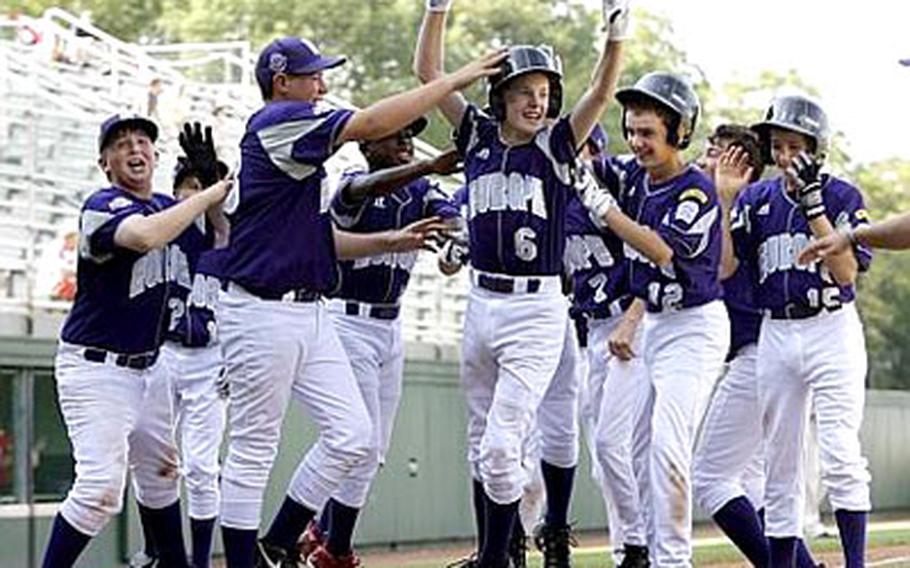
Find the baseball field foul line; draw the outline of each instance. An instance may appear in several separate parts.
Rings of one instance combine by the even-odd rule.
[[[895,531],[910,530],[910,520],[902,520],[900,521],[890,521],[871,523],[868,527],[868,532],[888,532]],[[711,547],[730,543],[728,539],[722,536],[693,539],[693,548]],[[606,546],[591,546],[587,547],[580,547],[576,549],[579,553],[588,554],[606,553],[611,549]],[[896,564],[910,560],[910,556],[901,558],[884,560],[877,563],[870,563],[866,566],[883,566]]]

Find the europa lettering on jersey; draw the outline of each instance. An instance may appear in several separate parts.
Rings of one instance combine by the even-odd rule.
[[[568,235],[564,256],[564,263],[568,272],[572,274],[581,270],[587,270],[595,267],[606,268],[613,266],[615,261],[601,236],[597,235]]]
[[[809,244],[810,238],[804,233],[784,233],[770,236],[759,245],[759,282],[763,283],[772,273],[793,269],[806,271],[812,273],[817,272],[817,263],[803,265],[797,264],[797,255]]]
[[[468,186],[469,198],[469,220],[484,213],[508,210],[529,212],[543,219],[548,217],[544,196],[542,180],[536,177],[515,172],[508,174],[501,172],[497,172],[483,175],[471,181]]]
[[[388,253],[355,259],[353,266],[354,270],[378,265],[383,266],[387,266],[394,269],[399,268],[407,271],[411,271],[416,263],[418,254],[413,251],[404,253]]]

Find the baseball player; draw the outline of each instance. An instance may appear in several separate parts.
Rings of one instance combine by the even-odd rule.
[[[581,402],[581,414],[592,459],[592,476],[602,491],[608,514],[611,543],[622,567],[646,565],[648,560],[646,528],[641,498],[645,479],[644,454],[646,448],[645,429],[640,423],[645,416],[644,409],[650,388],[641,358],[631,357],[624,361],[609,352],[608,341],[615,329],[630,324],[634,333],[638,319],[629,324],[623,315],[633,302],[628,285],[628,268],[621,239],[591,219],[588,211],[576,195],[569,200],[566,229],[568,234],[565,258],[566,270],[573,278],[572,316],[580,320],[586,332],[587,378]],[[598,124],[582,154],[597,183],[607,185],[612,174],[609,158],[604,152],[607,142],[605,133]]]
[[[219,288],[218,282],[198,271],[206,252],[216,241],[226,239],[228,227],[221,211],[211,210],[205,219],[197,220],[175,240],[175,282],[169,291],[164,344],[160,355],[167,367],[174,398],[174,422],[180,437],[181,467],[186,482],[192,542],[191,556],[194,568],[209,568],[214,527],[218,507],[218,454],[223,431],[226,394],[221,353],[214,318],[214,306]],[[174,175],[174,196],[179,202],[203,190],[205,176],[188,158],[180,156]],[[150,531],[148,509],[138,504],[145,542],[144,553],[137,554],[131,561],[131,566],[153,566],[158,555]],[[220,162],[220,179],[227,173],[227,166]]]
[[[804,467],[802,450],[810,400],[814,400],[817,416],[822,475],[835,514],[848,567],[863,566],[866,521],[870,505],[867,464],[861,453],[859,436],[864,400],[864,382],[867,365],[862,327],[854,305],[856,272],[867,269],[872,258],[869,249],[859,247],[826,257],[823,261],[801,266],[796,255],[815,237],[821,238],[843,227],[858,227],[868,222],[860,191],[845,181],[820,172],[828,143],[828,117],[817,103],[801,95],[777,97],[771,104],[762,122],[752,127],[760,135],[766,160],[777,167],[783,175],[747,186],[737,198],[731,230],[733,246],[725,248],[725,273],[732,273],[740,263],[748,264],[755,280],[756,305],[764,310],[757,350],[758,393],[766,448],[765,533],[769,538],[771,566],[792,566],[802,531]]]
[[[168,301],[170,320],[163,354],[169,363],[175,397],[175,421],[181,436],[180,442],[183,468],[186,481],[192,544],[193,568],[209,567],[214,526],[219,507],[218,460],[225,420],[225,400],[227,396],[223,362],[214,316],[220,284],[216,277],[207,274],[207,255],[204,251],[227,237],[227,224],[220,210],[208,216],[204,233],[197,226],[187,230],[176,242],[189,261],[180,267],[183,272],[178,280],[177,292]],[[182,200],[198,192],[206,177],[187,160],[181,163],[175,175],[175,198]],[[218,161],[219,178],[227,173],[227,166]]]
[[[723,281],[724,299],[730,319],[732,341],[724,374],[716,388],[702,425],[693,463],[693,488],[696,500],[712,517],[718,525],[755,566],[767,566],[769,559],[768,545],[763,533],[764,481],[764,453],[756,372],[756,351],[762,315],[754,300],[754,281],[747,264],[740,264],[735,273]],[[729,223],[729,213],[736,195],[744,186],[760,179],[764,166],[760,142],[756,133],[747,127],[734,124],[722,124],[714,130],[704,153],[696,163],[715,181],[724,215],[722,222]],[[807,568],[817,566],[801,538],[797,545],[797,566]]]
[[[321,512],[318,523],[312,521],[303,536],[301,555],[317,567],[326,565],[323,556],[350,557],[355,523],[388,447],[401,394],[404,360],[400,314],[400,301],[417,258],[417,251],[379,255],[338,263],[338,283],[329,296],[328,308],[339,337],[350,362],[373,425],[372,442],[368,457],[348,474]],[[445,220],[460,221],[459,211],[437,184],[427,179],[426,174],[446,175],[455,171],[458,160],[457,152],[451,151],[431,160],[414,161],[413,140],[427,125],[427,120],[423,116],[404,129],[380,140],[360,143],[370,169],[346,171],[330,207],[335,224],[346,230],[364,233],[400,228],[416,220],[437,216]],[[296,477],[291,483],[292,491],[303,491],[294,487],[299,481]]]
[[[172,268],[181,261],[181,252],[171,242],[208,209],[222,202],[232,183],[221,181],[178,204],[168,196],[153,192],[152,179],[158,156],[154,146],[159,129],[145,118],[115,115],[103,122],[99,136],[100,166],[112,184],[89,195],[81,210],[77,296],[62,331],[55,364],[59,401],[76,462],[76,478],[56,517],[42,565],[48,568],[71,567],[89,542],[121,508],[126,473],[129,466],[138,502],[145,508],[162,566],[186,566],[178,496],[177,452],[173,438],[168,376],[159,356],[169,285],[179,274]]]
[[[479,556],[467,565],[498,568],[508,563],[507,551],[525,481],[522,466],[522,450],[536,417],[541,433],[542,474],[546,485],[547,513],[539,535],[546,566],[568,566],[570,536],[567,515],[577,458],[577,431],[577,401],[561,390],[553,376],[572,329],[561,287],[566,200],[573,189],[576,155],[601,115],[616,82],[628,20],[627,6],[608,1],[605,6],[609,33],[589,87],[569,114],[560,117],[562,98],[561,65],[549,47],[513,46],[501,72],[490,79],[488,114],[455,92],[441,100],[440,111],[457,130],[456,145],[465,158],[472,285],[466,312],[462,356],[462,381],[468,401],[468,451],[478,504],[483,506]],[[415,55],[415,71],[424,83],[442,74],[444,33],[450,0],[428,0]]]
[[[649,543],[652,562],[660,566],[691,566],[691,457],[697,424],[729,345],[729,326],[718,277],[721,249],[720,209],[713,183],[697,167],[684,163],[680,151],[689,145],[698,118],[700,102],[689,83],[672,73],[652,72],[639,79],[633,87],[618,90],[616,97],[623,107],[623,129],[634,158],[614,158],[614,180],[609,183],[622,188],[622,211],[611,194],[590,183],[580,196],[595,218],[627,242],[631,292],[647,306],[643,321],[643,356],[652,388],[647,403],[649,450]],[[613,353],[634,352],[627,337],[623,345],[610,345]]]
[[[328,109],[319,103],[327,91],[322,72],[343,64],[346,58],[322,55],[313,43],[298,37],[276,39],[260,53],[255,74],[266,105],[250,118],[242,142],[238,192],[225,208],[232,225],[229,246],[215,252],[216,275],[224,282],[217,314],[227,373],[230,381],[228,451],[222,471],[221,521],[228,567],[250,568],[256,556],[267,567],[294,560],[298,537],[351,471],[367,458],[373,446],[373,426],[345,352],[319,296],[335,287],[335,260],[411,251],[423,245],[425,237],[444,227],[433,217],[394,231],[360,235],[333,229],[328,211],[330,200],[323,163],[346,141],[380,139],[406,127],[452,91],[494,73],[506,52],[493,52],[425,86],[381,100],[363,110]],[[261,543],[257,546],[263,491],[277,450],[284,413],[291,395],[302,404],[318,425],[320,436],[300,464],[292,486]],[[345,567],[355,560],[352,555],[344,559],[330,558]]]
[[[535,422],[525,441],[522,451],[522,466],[526,480],[521,495],[517,520],[514,524],[508,551],[511,568],[527,568],[528,536],[533,535],[543,516],[546,497],[546,490],[541,471],[541,440],[540,431]],[[469,260],[470,256],[464,235],[456,233],[441,246],[439,252],[439,268],[445,275],[452,275],[459,271]],[[475,520],[478,535],[477,550],[481,549],[484,535],[484,492],[481,482],[472,480],[472,496],[474,500]],[[571,350],[565,349],[560,360],[556,373],[569,372],[568,367],[572,365],[579,376],[584,376],[586,372],[583,368],[585,361],[583,357],[577,360],[572,358]],[[452,194],[452,202],[459,207],[462,218],[467,218],[467,186],[461,186]]]

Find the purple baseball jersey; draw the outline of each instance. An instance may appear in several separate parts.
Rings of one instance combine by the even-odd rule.
[[[661,269],[633,248],[626,244],[625,253],[630,262],[629,268],[631,292],[646,301],[648,312],[659,312],[694,307],[722,298],[723,292],[719,279],[722,240],[720,210],[713,182],[696,167],[688,166],[682,173],[663,183],[652,184],[643,168],[631,157],[612,158],[613,171],[621,184],[621,205],[624,212],[641,224],[647,226],[659,234],[673,250],[673,258],[671,267]]]
[[[629,288],[628,268],[623,251],[623,241],[610,231],[601,229],[591,220],[589,211],[581,202],[577,194],[573,193],[568,199],[566,226],[567,240],[564,261],[566,273],[572,278],[573,298],[570,314],[574,317],[585,315],[595,318],[605,318],[621,314],[631,302],[632,298]],[[603,158],[592,163],[593,175],[585,175],[586,171],[579,170],[580,183],[594,183],[603,182],[602,172]]]
[[[205,231],[205,217],[200,217],[197,222],[190,226],[174,241],[172,249],[176,258],[172,265],[175,271],[174,282],[169,291],[169,297],[167,301],[168,315],[165,334],[165,338],[188,347],[203,347],[214,343],[217,338],[217,329],[214,315],[220,283],[216,277],[203,274],[199,270],[203,257],[209,256],[213,244],[211,231]]]
[[[264,298],[275,299],[292,290],[329,291],[335,286],[335,252],[329,207],[329,196],[324,163],[337,149],[339,135],[352,114],[351,110],[327,110],[311,103],[292,101],[279,101],[268,104],[251,117],[241,144],[241,166],[238,183],[225,208],[231,222],[231,236],[229,246],[217,252],[219,277],[239,284],[251,292]]]
[[[94,191],[83,204],[79,220],[80,239],[77,266],[77,289],[75,301],[61,332],[62,341],[128,354],[143,353],[159,348],[163,340],[163,325],[169,280],[174,274],[172,267],[179,257],[173,244],[144,254],[115,245],[114,236],[121,222],[132,215],[149,216],[175,204],[173,197],[154,193],[150,200],[144,200],[116,186]]]
[[[575,144],[568,117],[561,118],[537,133],[530,143],[509,147],[500,140],[498,122],[472,104],[466,111],[456,134],[456,146],[464,158],[467,187],[467,218],[470,236],[471,263],[474,268],[495,273],[515,275],[557,275],[561,273],[565,244],[565,205],[572,188],[576,155]]]
[[[762,312],[755,304],[755,282],[750,265],[746,263],[740,263],[735,273],[722,282],[724,299],[731,325],[731,343],[727,359],[730,360],[736,356],[740,349],[750,344],[757,343],[762,319]]]
[[[342,198],[342,190],[346,184],[357,177],[367,174],[362,170],[346,171],[331,203],[331,213],[337,224],[345,230],[362,233],[399,229],[411,223],[427,217],[437,216],[451,218],[460,216],[458,208],[436,183],[424,178],[417,179],[387,195],[365,200],[358,204],[346,204]],[[348,261],[339,262],[337,266],[338,284],[330,296],[370,303],[397,304],[407,284],[418,254],[417,250],[405,253],[389,253]]]
[[[820,260],[804,266],[797,264],[796,259],[800,251],[809,243],[812,232],[795,199],[787,193],[783,177],[773,179],[760,181],[746,187],[737,199],[732,227],[735,251],[740,261],[750,264],[756,286],[756,304],[759,308],[775,312],[791,309],[803,310],[834,309],[855,299],[854,286],[838,286]],[[823,195],[827,217],[836,228],[855,227],[869,222],[861,193],[857,188],[843,180],[827,175],[823,177]],[[856,247],[855,252],[860,271],[867,271],[872,259],[872,251],[865,247]]]

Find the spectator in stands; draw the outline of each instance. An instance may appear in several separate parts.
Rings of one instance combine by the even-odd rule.
[[[159,77],[155,77],[149,82],[147,101],[146,116],[160,123],[159,108],[159,97],[163,90],[163,80]]]
[[[51,293],[51,298],[55,300],[71,301],[75,298],[76,288],[76,272],[78,237],[77,231],[70,231],[64,235],[62,246],[59,251],[58,259],[59,273],[58,279]]]

